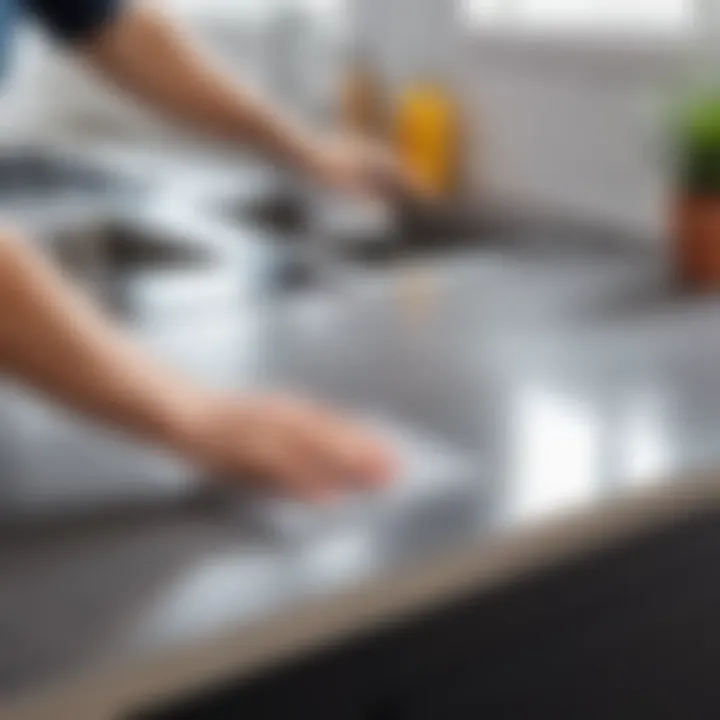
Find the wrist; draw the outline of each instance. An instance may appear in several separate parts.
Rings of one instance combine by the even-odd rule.
[[[212,392],[197,388],[187,387],[173,393],[172,400],[166,406],[158,426],[158,439],[165,446],[194,461],[202,462],[208,440],[208,430],[210,419],[215,413],[219,401]]]
[[[313,177],[321,176],[324,163],[321,146],[315,139],[313,135],[301,128],[289,126],[278,130],[276,136],[270,139],[269,147],[270,153],[275,155],[277,160],[282,164],[292,169],[300,171],[303,175]]]

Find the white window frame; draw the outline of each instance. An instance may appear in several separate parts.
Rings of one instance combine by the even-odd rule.
[[[507,17],[501,17],[497,21],[486,23],[473,22],[464,5],[465,0],[456,0],[460,20],[465,26],[473,45],[477,44],[479,48],[503,51],[509,48],[519,49],[525,52],[557,55],[566,60],[572,55],[584,59],[588,56],[604,61],[640,61],[653,71],[675,66],[687,59],[698,37],[694,26],[669,32],[598,29],[590,27],[572,28],[538,28],[513,21]],[[686,0],[694,5],[696,17],[718,17],[717,25],[720,29],[720,0]],[[519,0],[503,0],[511,5]],[[695,23],[701,28],[706,21]]]
[[[589,32],[612,35],[671,35],[683,34],[693,26],[690,18],[687,27],[665,28],[661,25],[643,30],[636,26],[611,23],[594,28],[590,23],[576,22],[569,18],[565,21],[560,20],[560,14],[555,22],[549,21],[545,23],[535,20],[523,20],[522,9],[530,0],[458,0],[461,12],[465,20],[475,27],[486,28],[514,29],[521,32],[560,34],[569,34]],[[705,15],[714,11],[707,8],[719,4],[717,0],[684,0],[693,8],[692,14],[696,16],[701,13]],[[487,6],[488,18],[487,22],[474,19],[475,7]],[[605,0],[593,0],[600,11]],[[625,0],[626,4],[632,0]]]

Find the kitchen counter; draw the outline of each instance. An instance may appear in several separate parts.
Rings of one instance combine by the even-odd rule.
[[[674,298],[660,263],[630,254],[554,251],[552,238],[528,237],[514,243],[373,268],[327,264],[318,286],[291,293],[256,281],[272,264],[259,230],[236,226],[237,248],[254,248],[228,257],[221,273],[229,284],[227,293],[217,293],[217,279],[165,275],[131,284],[132,312],[123,319],[144,343],[193,374],[224,387],[243,388],[279,383],[424,432],[473,464],[469,483],[419,504],[410,493],[379,521],[372,515],[288,537],[247,514],[247,500],[228,491],[187,494],[182,500],[74,524],[0,530],[0,711],[5,719],[122,718],[149,702],[272,666],[474,589],[486,589],[653,528],[666,526],[719,501],[720,488],[712,472],[720,460],[720,410],[718,301]],[[67,453],[82,466],[88,430],[75,419]],[[187,293],[212,285],[216,293],[171,310]],[[52,444],[41,445],[46,468],[53,465]],[[113,466],[113,482],[122,482],[123,465]]]

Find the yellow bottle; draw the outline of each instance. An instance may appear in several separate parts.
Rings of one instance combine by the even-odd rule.
[[[457,191],[459,184],[460,123],[458,106],[451,95],[440,82],[432,80],[422,80],[408,87],[400,98],[395,117],[395,133],[398,155],[405,168],[425,190],[438,199],[450,197]]]

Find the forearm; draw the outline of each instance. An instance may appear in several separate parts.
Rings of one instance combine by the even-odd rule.
[[[66,282],[39,253],[25,243],[7,234],[0,234],[0,366],[4,371],[37,388],[74,409],[147,439],[169,445],[179,445],[194,420],[190,415],[198,405],[192,386],[163,369],[159,368]]]
[[[252,147],[282,163],[312,171],[315,160],[314,139],[304,128],[284,118],[267,103],[246,87],[241,87],[200,53],[184,36],[182,31],[158,10],[151,7],[136,5],[130,7],[111,25],[81,49],[83,56],[117,84],[174,118],[214,135]]]

